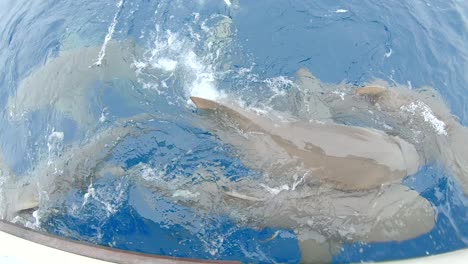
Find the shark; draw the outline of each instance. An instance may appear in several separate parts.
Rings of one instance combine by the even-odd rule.
[[[33,209],[47,209],[48,205],[53,204],[66,196],[68,191],[74,188],[84,189],[95,180],[109,172],[123,177],[124,171],[120,166],[112,166],[106,165],[106,161],[114,149],[123,140],[127,137],[140,135],[145,133],[145,129],[141,129],[138,124],[153,119],[150,114],[141,114],[118,120],[112,126],[95,131],[95,135],[81,142],[76,142],[64,147],[58,156],[49,158],[48,153],[44,153],[41,161],[23,175],[16,175],[0,158],[0,219],[11,221],[23,213],[29,214]]]
[[[240,106],[226,102],[218,102],[198,97],[190,97],[198,109],[205,111],[221,127],[215,131],[222,141],[236,146],[245,158],[245,163],[255,165],[265,171],[269,170],[269,175],[275,177],[277,173],[282,178],[283,172],[290,167],[295,168],[303,167],[310,172],[303,181],[308,182],[317,179],[334,184],[335,188],[351,191],[375,188],[383,184],[398,181],[407,176],[415,173],[420,165],[420,159],[415,147],[411,144],[397,136],[392,136],[375,129],[335,124],[327,124],[312,122],[302,122],[294,120],[280,119],[276,115],[258,114],[243,110]],[[231,129],[239,132],[240,137],[236,137],[229,133],[223,133]]]
[[[178,185],[174,182],[150,182],[138,176],[140,165],[126,171],[121,167],[106,167],[105,161],[122,139],[130,135],[141,135],[144,125],[132,126],[134,120],[148,120],[152,118],[145,115],[115,122],[105,129],[98,129],[92,137],[68,147],[51,163],[45,158],[26,175],[18,177],[0,160],[2,218],[10,220],[22,212],[43,206],[43,201],[57,198],[75,185],[85,189],[93,177],[100,177],[108,171],[121,176],[129,174],[144,184],[187,206],[209,213],[215,208],[219,212],[230,216],[241,224],[258,228],[273,227],[294,230],[298,236],[304,262],[328,261],[347,241],[377,242],[406,240],[429,232],[435,224],[436,213],[429,202],[409,187],[402,185],[402,179],[417,172],[420,167],[432,161],[439,162],[452,172],[468,194],[468,149],[463,146],[468,140],[468,130],[451,113],[439,94],[429,87],[411,90],[406,87],[393,87],[379,80],[358,87],[323,83],[306,69],[299,69],[296,75],[296,84],[293,90],[272,103],[282,109],[263,112],[251,110],[232,98],[219,98],[215,100],[191,96],[191,100],[198,110],[191,118],[194,126],[210,131],[223,143],[233,146],[233,155],[250,168],[262,172],[261,176],[232,181],[222,176],[193,184]],[[6,107],[10,120],[19,122],[25,114],[51,107],[56,111],[76,121],[80,128],[94,127],[96,121],[87,102],[92,83],[98,80],[106,82],[117,77],[134,81],[138,78],[131,64],[141,51],[135,45],[110,41],[105,63],[99,67],[92,65],[99,52],[99,47],[88,47],[78,50],[62,51],[59,57],[50,59],[44,66],[24,79],[15,94],[9,97]]]
[[[413,145],[419,154],[420,164],[434,163],[440,165],[453,175],[455,180],[462,186],[465,195],[468,195],[468,149],[465,144],[468,140],[468,128],[462,124],[457,116],[453,114],[441,94],[434,88],[427,86],[416,88],[397,84],[391,85],[385,81],[378,79],[372,80],[361,87],[348,86],[344,84],[335,85],[323,83],[306,69],[300,69],[296,74],[299,84],[296,91],[301,99],[296,108],[302,118],[311,118],[333,123],[350,124],[377,129],[389,135],[395,135]],[[318,111],[325,109],[327,115],[318,115],[307,109]]]
[[[234,146],[237,155],[246,165],[263,172],[264,178],[259,180],[242,180],[235,183],[226,182],[223,189],[219,190],[226,198],[228,204],[226,212],[234,217],[238,216],[259,227],[270,226],[295,230],[299,238],[302,252],[308,252],[313,248],[317,248],[318,241],[333,241],[338,244],[348,241],[378,242],[393,240],[399,241],[409,239],[428,232],[433,228],[436,217],[431,204],[416,192],[401,184],[402,179],[417,172],[423,161],[419,155],[414,145],[397,136],[374,129],[327,122],[300,121],[289,117],[271,113],[265,114],[249,111],[232,102],[219,100],[215,101],[197,97],[190,97],[208,125],[204,127],[217,135],[221,141]],[[195,187],[191,192],[202,196],[208,190],[218,190],[214,187],[207,187],[202,184]],[[303,258],[305,262],[315,262],[323,255],[317,253]],[[322,252],[332,253],[326,250]]]
[[[263,172],[262,178],[246,178],[236,182],[223,178],[180,186],[170,181],[147,182],[137,174],[139,166],[125,170],[118,166],[108,168],[105,161],[125,137],[141,135],[145,131],[143,122],[154,119],[153,116],[143,115],[121,120],[109,127],[96,132],[94,136],[79,144],[69,146],[51,163],[46,160],[21,177],[10,175],[2,186],[2,218],[12,220],[17,216],[34,208],[47,206],[49,200],[59,199],[71,188],[86,188],[93,180],[109,171],[118,176],[128,175],[132,178],[176,201],[206,213],[212,212],[213,208],[245,225],[257,228],[272,227],[294,230],[298,235],[302,252],[315,252],[309,257],[304,256],[304,261],[327,260],[333,253],[329,249],[337,250],[344,241],[383,241],[408,239],[430,231],[435,223],[435,213],[430,203],[413,190],[400,184],[401,178],[416,171],[421,164],[416,149],[409,143],[395,136],[390,136],[378,130],[325,123],[298,122],[290,117],[277,114],[265,116],[250,112],[232,103],[221,103],[192,96],[193,101],[205,115],[197,121],[198,125],[215,132],[225,143],[232,144],[239,151],[236,155],[249,166]],[[344,148],[326,148],[333,144],[341,144]],[[370,152],[376,146],[385,151]],[[3,172],[8,174],[8,170],[3,165]],[[337,168],[327,169],[327,165]],[[179,192],[173,193],[175,187]]]
[[[129,80],[135,82],[137,78],[135,71],[131,65],[136,55],[140,52],[139,47],[129,41],[125,42],[109,41],[106,51],[106,56],[101,65],[95,65],[94,62],[98,56],[101,47],[95,46],[85,47],[66,50],[61,50],[57,56],[48,59],[46,63],[23,79],[14,93],[8,99],[5,109],[11,121],[21,121],[24,116],[36,111],[50,108],[64,116],[75,121],[80,128],[87,128],[95,125],[98,118],[94,116],[89,101],[92,84],[99,81],[108,82],[117,79]]]
[[[402,179],[417,172],[420,167],[431,162],[439,163],[452,172],[463,188],[464,192],[468,194],[468,154],[462,143],[468,141],[468,131],[449,110],[437,92],[429,86],[414,90],[403,87],[392,87],[379,80],[361,87],[323,84],[306,69],[300,69],[297,73],[297,92],[288,98],[291,115],[273,110],[266,112],[249,109],[234,99],[222,98],[214,100],[198,97],[190,97],[200,116],[197,124],[214,133],[220,140],[234,147],[236,157],[240,158],[246,165],[263,172],[261,178],[211,184],[207,182],[187,189],[192,196],[184,199],[193,200],[201,208],[206,202],[206,191],[211,198],[216,193],[223,198],[225,205],[220,205],[222,211],[241,221],[259,227],[271,226],[295,230],[303,253],[303,262],[329,262],[333,254],[338,252],[342,244],[348,241],[375,242],[407,240],[429,232],[435,224],[436,214],[431,204],[417,192],[402,184]],[[360,126],[345,123],[358,120]]]

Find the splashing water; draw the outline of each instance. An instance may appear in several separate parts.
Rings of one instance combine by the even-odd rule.
[[[240,3],[231,0],[169,1],[120,0],[116,1],[50,1],[46,3],[11,2],[0,11],[0,30],[6,41],[0,52],[0,62],[5,66],[0,75],[0,102],[3,106],[0,124],[0,217],[43,231],[107,246],[143,252],[186,257],[240,260],[246,262],[299,262],[310,257],[317,261],[352,262],[397,259],[444,252],[467,247],[467,204],[463,174],[466,167],[466,150],[459,143],[466,139],[463,125],[467,122],[466,97],[462,90],[466,82],[466,42],[461,29],[466,28],[465,7],[458,1],[431,3],[431,7],[418,3],[344,3],[291,1],[282,4],[263,1]],[[416,146],[423,164],[417,173],[406,178],[397,189],[382,187],[371,192],[343,193],[314,182],[306,184],[305,177],[313,172],[297,169],[283,171],[278,181],[245,159],[235,142],[258,136],[238,130],[231,136],[232,145],[220,141],[223,130],[194,110],[190,96],[235,103],[252,114],[285,122],[296,121],[327,125],[331,122],[374,128],[398,136]],[[376,221],[353,223],[353,211],[336,216],[337,202],[346,207],[346,201],[366,201],[378,212],[378,201],[393,201],[390,190],[402,190],[407,195],[425,201],[437,215],[432,231],[400,242],[383,241],[376,243],[362,234],[384,222]],[[373,85],[373,78],[386,79],[385,87],[400,96],[362,97],[355,95],[356,86]],[[403,222],[381,229],[389,236],[398,234],[396,227]],[[439,93],[428,87],[420,89],[404,87],[397,83],[410,83],[413,87],[433,86]],[[382,219],[393,212],[383,210],[378,216]],[[315,207],[306,203],[311,196],[315,199]],[[241,145],[245,151],[258,145]],[[299,71],[304,67],[318,76]],[[354,212],[370,213],[358,207]],[[406,199],[402,210],[410,208]],[[264,155],[276,157],[273,150]],[[305,208],[301,214],[293,208]],[[267,200],[271,203],[252,205]]]

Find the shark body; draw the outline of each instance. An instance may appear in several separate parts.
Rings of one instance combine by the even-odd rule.
[[[247,163],[263,169],[272,177],[281,177],[288,168],[298,168],[309,172],[307,178],[319,179],[332,184],[338,189],[350,191],[355,190],[363,190],[375,188],[383,184],[395,182],[417,171],[420,165],[420,159],[414,146],[397,136],[391,136],[379,130],[366,128],[327,123],[305,122],[281,119],[271,116],[257,114],[245,110],[235,104],[217,102],[197,97],[190,97],[195,105],[200,109],[208,112],[220,126],[215,132],[225,141],[235,146],[241,154],[241,158]],[[224,131],[229,130],[241,131],[242,136],[237,137]]]

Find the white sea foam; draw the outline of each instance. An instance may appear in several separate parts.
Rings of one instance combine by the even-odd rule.
[[[49,135],[47,142],[48,152],[48,160],[46,164],[51,165],[61,152],[63,150],[63,146],[64,134],[63,132],[55,131]]]
[[[183,89],[183,93],[188,104],[190,104],[189,96],[196,96],[214,100],[224,96],[223,92],[217,88],[217,76],[219,73],[215,70],[217,57],[223,53],[213,50],[200,50],[200,46],[208,48],[208,43],[199,43],[208,39],[215,40],[214,34],[215,30],[207,26],[210,18],[201,21],[200,14],[194,13],[194,21],[197,25],[197,27],[206,28],[201,37],[199,33],[195,34],[191,24],[187,24],[185,30],[176,33],[168,29],[162,30],[158,24],[155,27],[154,39],[150,49],[147,51],[144,58],[139,60],[134,61],[133,65],[143,87],[156,90],[161,94],[166,94],[168,88],[176,76],[183,76],[181,84]],[[162,70],[155,75],[153,69]]]
[[[346,13],[349,11],[345,9],[338,9],[334,12],[337,13]]]
[[[151,181],[158,178],[158,176],[154,169],[146,165],[142,165],[141,172],[141,176],[144,180],[149,181]]]
[[[385,57],[388,58],[392,55],[393,51],[391,48],[390,48],[388,52],[385,53]]]
[[[286,89],[294,85],[294,82],[284,76],[276,76],[278,77],[269,78],[264,81],[268,86],[274,94],[274,96],[282,96],[286,95]]]
[[[83,207],[87,204],[90,197],[94,197],[95,195],[95,190],[92,184],[91,183],[88,187],[87,192],[84,194],[83,199],[82,207]]]
[[[333,91],[332,92],[332,93],[337,95],[340,96],[341,100],[344,100],[344,98],[346,94],[347,93],[337,90]]]
[[[158,68],[167,71],[172,71],[176,68],[177,64],[177,61],[167,58],[161,58],[157,60],[157,62],[152,65],[154,68]]]
[[[224,0],[224,1],[228,7],[230,7],[232,3],[231,2],[230,0]]]
[[[124,0],[119,0],[118,4],[117,2],[117,7],[118,9],[114,16],[113,20],[111,24],[108,29],[108,32],[105,37],[104,40],[103,44],[99,53],[97,61],[93,64],[96,66],[100,66],[106,54],[106,50],[108,42],[111,40],[114,33],[117,22],[117,20],[119,16],[123,6]]]
[[[53,132],[49,135],[49,141],[63,141],[64,137],[64,133],[63,132],[55,131]]]
[[[184,64],[187,68],[191,70],[195,78],[190,84],[189,82],[187,89],[190,96],[195,96],[202,97],[208,99],[214,100],[222,97],[222,93],[216,89],[216,83],[215,76],[214,72],[210,68],[210,67],[203,64],[198,57],[193,51],[189,51],[184,62]]]
[[[270,194],[275,195],[279,194],[282,191],[286,191],[290,190],[290,187],[288,185],[284,185],[279,187],[273,187],[273,188],[268,186],[264,184],[260,184],[261,188],[262,187],[270,193]]]
[[[108,116],[107,108],[103,108],[102,112],[101,110],[101,115],[99,119],[99,122],[103,123],[104,122],[107,120],[107,114]]]
[[[109,189],[101,187],[97,188],[92,184],[89,185],[87,191],[83,197],[83,202],[81,208],[85,207],[89,203],[91,199],[101,204],[107,216],[108,217],[116,213],[126,198],[125,194],[126,192],[126,186],[124,182],[119,182],[115,188]]]
[[[191,192],[187,190],[177,190],[173,193],[172,197],[176,198],[178,197],[186,199],[192,199],[197,197],[201,194],[197,192],[195,193]]]
[[[298,186],[304,182],[304,179],[306,175],[308,175],[308,173],[307,173],[305,174],[303,174],[298,180],[297,177],[297,173],[294,177],[295,180],[293,184],[291,189],[294,191],[295,189],[296,191],[297,186]]]
[[[404,105],[400,107],[400,109],[406,112],[408,112],[414,115],[419,114],[423,117],[424,121],[430,124],[435,131],[440,135],[447,135],[446,126],[446,124],[435,116],[433,112],[428,105],[421,101],[417,100],[418,101],[412,102],[408,105]]]

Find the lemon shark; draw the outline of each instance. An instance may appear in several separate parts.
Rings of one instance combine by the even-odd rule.
[[[206,203],[205,193],[221,193],[227,212],[233,217],[258,227],[273,226],[295,230],[299,238],[304,262],[328,261],[344,241],[380,242],[410,239],[430,231],[435,223],[436,215],[430,203],[413,190],[400,184],[402,179],[417,172],[422,165],[431,162],[439,162],[455,175],[467,194],[468,187],[468,151],[462,143],[468,141],[468,130],[452,115],[435,90],[426,86],[418,90],[411,90],[405,87],[391,87],[379,80],[362,87],[350,87],[344,84],[327,86],[305,69],[299,69],[296,94],[288,97],[288,105],[296,117],[280,112],[266,112],[250,110],[232,100],[222,99],[213,100],[197,97],[190,98],[201,114],[198,124],[211,131],[222,141],[233,146],[237,156],[248,166],[263,171],[263,178],[211,184],[207,183],[188,188],[189,196],[177,199],[197,200],[197,206]],[[336,123],[347,118],[367,122],[368,126],[355,126]]]
[[[234,182],[223,177],[215,181],[208,180],[200,183],[180,186],[172,182],[144,183],[170,198],[197,209],[201,212],[210,212],[214,208],[246,225],[254,227],[276,227],[296,230],[304,252],[310,252],[310,248],[319,248],[330,241],[338,245],[346,241],[382,241],[407,239],[428,232],[434,225],[435,215],[431,205],[416,192],[400,184],[400,179],[409,173],[414,173],[420,165],[417,152],[410,144],[395,136],[389,136],[377,130],[333,124],[311,123],[302,123],[276,113],[268,117],[245,111],[242,107],[227,103],[223,104],[209,100],[192,97],[193,102],[210,116],[207,120],[198,119],[198,123],[212,129],[224,141],[237,147],[239,156],[246,164],[264,172],[263,178],[248,178]],[[92,178],[102,176],[106,170],[112,170],[115,175],[132,175],[136,181],[145,180],[135,174],[139,166],[124,172],[123,167],[105,168],[105,161],[122,139],[129,135],[137,136],[144,132],[141,125],[133,126],[133,122],[152,119],[150,116],[143,115],[116,122],[112,127],[101,131],[85,142],[67,147],[60,156],[51,163],[46,162],[39,164],[27,175],[20,177],[12,175],[2,187],[4,202],[2,217],[11,220],[22,211],[41,206],[41,202],[60,197],[71,187],[86,188]],[[327,148],[327,144],[340,144],[349,149]],[[376,144],[382,151],[369,153]],[[328,250],[324,249],[314,254],[315,258]],[[326,141],[332,136],[341,141]],[[349,170],[340,169],[347,166]],[[173,193],[175,187],[179,192]],[[288,132],[291,126],[296,127]]]
[[[297,86],[281,103],[292,115],[275,110],[267,114],[250,111],[233,100],[221,99],[216,101],[192,96],[192,101],[203,114],[194,118],[194,125],[214,132],[220,140],[234,147],[235,153],[247,166],[262,172],[262,177],[232,181],[222,177],[218,180],[180,186],[178,194],[172,191],[177,184],[144,182],[167,196],[206,213],[215,208],[244,224],[256,227],[275,227],[295,230],[301,242],[305,261],[312,261],[323,255],[323,260],[329,260],[330,248],[337,249],[344,241],[362,241],[367,242],[409,239],[428,232],[434,226],[436,215],[430,203],[413,190],[400,184],[403,178],[414,173],[427,162],[438,160],[453,172],[468,194],[468,150],[463,146],[468,140],[468,130],[459,123],[432,89],[413,90],[393,88],[389,89],[387,84],[371,83],[361,88],[324,84],[304,68],[297,72]],[[109,81],[116,77],[134,81],[138,78],[130,65],[139,52],[137,47],[110,41],[108,45],[106,63],[99,67],[90,67],[100,51],[95,47],[65,51],[22,81],[15,95],[9,98],[6,108],[12,120],[20,120],[23,114],[50,107],[76,121],[80,127],[92,127],[96,121],[87,105],[87,91],[94,80]],[[51,165],[44,161],[22,178],[17,177],[0,162],[1,187],[3,194],[1,217],[11,220],[21,211],[36,207],[40,204],[42,192],[59,195],[75,184],[88,184],[87,177],[102,175],[104,170],[112,170],[121,175],[127,173],[121,168],[102,168],[103,161],[121,139],[132,133],[138,134],[142,132],[127,126],[128,121],[117,122],[109,129],[102,130],[83,144],[76,144],[66,149]],[[359,119],[368,126],[345,125],[350,119]],[[128,173],[137,173],[138,167]]]
[[[141,131],[128,125],[130,121],[121,121],[95,135],[85,143],[68,148],[53,164],[43,164],[34,169],[27,180],[15,180],[2,186],[12,186],[17,188],[3,188],[8,206],[2,214],[11,220],[19,211],[39,206],[41,191],[63,193],[67,186],[86,185],[86,177],[103,175],[105,170],[114,170],[116,175],[129,174],[168,197],[186,205],[208,213],[216,211],[230,216],[241,224],[259,228],[274,227],[294,230],[298,236],[303,254],[303,261],[328,261],[342,243],[349,241],[377,242],[393,240],[399,241],[412,238],[428,232],[433,228],[436,218],[434,210],[430,203],[413,190],[401,184],[401,179],[416,172],[424,162],[416,146],[396,135],[392,135],[376,129],[345,125],[328,122],[303,121],[279,112],[272,112],[267,115],[250,111],[231,101],[214,101],[197,97],[191,97],[194,103],[203,114],[195,121],[197,125],[212,131],[224,142],[235,146],[236,154],[246,165],[263,172],[262,178],[249,177],[234,182],[224,177],[199,183],[179,185],[175,182],[149,182],[137,176],[138,166],[126,172],[121,167],[111,168],[102,168],[105,159],[119,143],[121,139],[133,133],[137,136]],[[365,90],[356,90],[357,96],[376,96]],[[130,120],[149,120],[148,116],[140,116]]]
[[[7,165],[3,163],[0,155],[0,218],[10,221],[23,212],[38,208],[46,210],[48,205],[63,198],[71,188],[84,189],[97,178],[101,177],[109,171],[116,175],[123,176],[124,170],[119,166],[106,166],[106,159],[117,145],[128,136],[146,133],[135,124],[154,118],[150,115],[142,114],[126,119],[117,120],[113,126],[95,131],[95,135],[88,138],[83,142],[77,142],[62,148],[58,157],[48,157],[48,153],[43,153],[41,161],[23,175],[15,175],[13,171],[9,170]]]
[[[101,65],[97,66],[93,64],[98,56],[101,47],[94,46],[78,48],[67,50],[61,50],[57,57],[49,58],[46,63],[22,80],[14,94],[9,97],[6,106],[6,110],[11,120],[16,121],[20,120],[26,115],[35,111],[51,108],[58,113],[75,121],[80,128],[94,126],[98,118],[93,116],[90,104],[89,95],[93,82],[101,81],[106,82],[117,79],[136,81],[137,77],[131,65],[137,53],[141,53],[140,49],[131,42],[108,41],[106,55]]]
[[[355,87],[344,84],[329,84],[323,83],[306,69],[300,69],[297,73],[298,84],[295,98],[301,98],[288,104],[295,105],[295,115],[305,119],[310,118],[330,122],[351,124],[356,122],[361,126],[377,129],[389,135],[394,135],[413,145],[416,149],[419,155],[420,164],[434,163],[439,164],[455,176],[455,178],[463,188],[464,193],[468,196],[468,150],[465,146],[468,141],[468,128],[462,125],[457,117],[453,115],[442,97],[434,88],[426,86],[414,88],[396,84],[391,85],[384,81],[377,79],[369,82],[362,87]]]
[[[229,101],[214,101],[198,97],[190,97],[202,115],[194,121],[198,126],[211,131],[223,142],[232,145],[235,149],[234,155],[239,158],[248,166],[262,172],[262,176],[244,178],[233,182],[219,172],[212,176],[208,171],[218,171],[214,168],[199,171],[205,180],[196,183],[183,181],[176,178],[171,180],[157,180],[158,176],[142,177],[141,172],[148,173],[146,165],[140,164],[126,172],[131,178],[177,202],[195,209],[202,214],[220,213],[229,216],[240,224],[256,228],[273,227],[294,230],[298,237],[304,262],[330,261],[332,255],[340,250],[342,243],[353,241],[371,242],[400,241],[412,238],[429,232],[435,224],[436,215],[432,205],[417,192],[401,184],[401,179],[416,172],[422,163],[416,148],[410,143],[400,138],[375,129],[320,122],[302,122],[282,113],[258,114]]]
[[[391,136],[381,131],[374,129],[336,124],[329,124],[282,119],[273,114],[259,114],[247,111],[237,105],[226,102],[217,102],[197,97],[190,97],[198,109],[208,112],[210,118],[220,125],[214,130],[221,140],[237,147],[244,162],[265,170],[270,177],[284,177],[284,172],[290,168],[300,169],[309,172],[303,180],[307,182],[315,182],[319,179],[326,183],[331,183],[338,189],[350,191],[372,189],[387,183],[396,182],[407,176],[415,173],[420,165],[420,159],[415,147],[411,144],[397,136]],[[227,129],[238,131],[240,136],[236,137],[231,133],[226,133]]]

